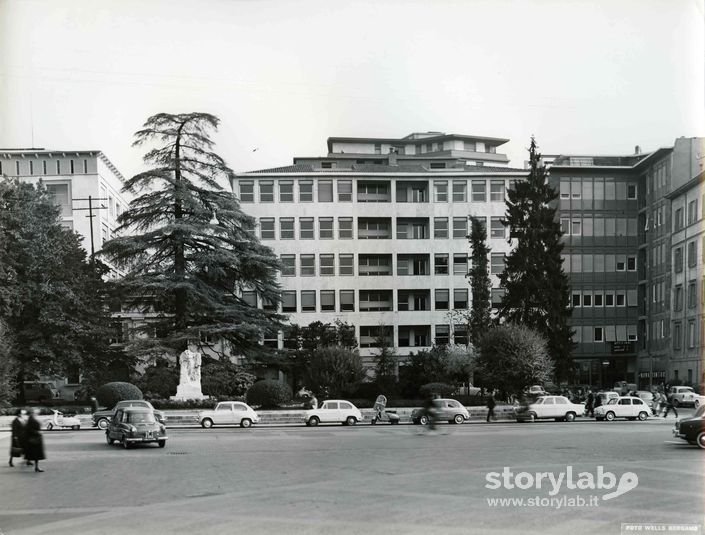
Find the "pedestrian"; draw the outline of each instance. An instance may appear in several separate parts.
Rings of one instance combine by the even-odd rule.
[[[424,407],[424,411],[426,415],[428,424],[427,422],[429,432],[434,433],[436,429],[436,408],[434,402],[437,396],[433,393],[429,393],[426,400]]]
[[[14,467],[13,458],[17,457],[21,458],[24,454],[25,440],[26,435],[25,431],[27,416],[27,411],[23,409],[19,409],[16,414],[16,416],[11,425],[10,455],[9,460],[9,466]]]
[[[593,407],[593,411],[597,408],[602,405],[602,397],[599,393],[595,395]]]
[[[488,409],[486,422],[488,423],[492,420],[496,420],[496,418],[494,410],[496,405],[496,401],[494,397],[494,393],[490,392],[487,402],[487,407]]]
[[[37,417],[39,413],[39,409],[33,408],[26,425],[25,446],[25,457],[28,462],[34,461],[35,468],[35,472],[43,472],[44,470],[39,467],[39,461],[45,459],[43,440],[40,429],[41,425]]]
[[[671,394],[666,397],[665,411],[663,417],[666,418],[671,409],[674,413],[674,417],[678,418],[678,413],[673,403],[673,395]]]
[[[593,417],[594,415],[594,407],[595,397],[592,391],[593,390],[588,390],[585,407],[586,413],[589,417]]]
[[[660,393],[656,390],[654,390],[653,393],[652,408],[652,412],[654,416],[657,416],[659,413],[661,405],[661,397]]]

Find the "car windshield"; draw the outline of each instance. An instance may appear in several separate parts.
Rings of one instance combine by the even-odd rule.
[[[155,423],[155,419],[153,413],[129,413],[128,416],[128,422],[133,424],[138,423]]]
[[[618,398],[613,398],[609,400],[608,405],[612,405],[617,404],[618,400]]]
[[[704,415],[705,411],[705,404],[702,405],[701,404],[694,414],[694,417],[701,417]]]

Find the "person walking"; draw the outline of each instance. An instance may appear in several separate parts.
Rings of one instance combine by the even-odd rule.
[[[678,413],[673,403],[673,395],[671,394],[666,396],[665,411],[663,417],[666,418],[671,410],[673,410],[674,414],[675,417],[678,418]]]
[[[39,410],[35,408],[31,413],[28,421],[26,425],[25,457],[28,462],[34,461],[35,468],[35,472],[43,472],[44,470],[39,467],[39,461],[45,459],[43,440],[41,433],[41,424],[37,418]]]
[[[490,392],[487,402],[487,407],[488,409],[486,422],[488,423],[492,420],[496,420],[496,418],[494,410],[496,405],[496,401],[494,397],[494,393]]]
[[[11,425],[10,455],[9,460],[9,466],[14,467],[13,458],[17,457],[21,458],[24,453],[26,432],[25,431],[27,416],[27,411],[23,409],[19,409],[16,414],[16,416]]]
[[[591,389],[588,392],[585,405],[585,409],[586,413],[589,417],[593,417],[594,415],[594,407],[595,397]]]

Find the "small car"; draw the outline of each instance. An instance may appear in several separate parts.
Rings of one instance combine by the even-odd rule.
[[[539,385],[533,385],[525,389],[525,393],[530,396],[543,396],[548,395],[543,386]]]
[[[606,405],[610,401],[619,397],[620,395],[619,393],[612,391],[601,391],[594,395],[597,400],[598,396],[600,399],[600,405]]]
[[[237,401],[225,401],[217,404],[214,410],[199,411],[198,420],[201,426],[207,429],[217,425],[239,425],[243,428],[247,428],[251,427],[253,423],[259,423],[260,419],[258,415],[250,406],[245,403]]]
[[[111,409],[100,410],[93,413],[92,416],[92,425],[101,429],[107,429],[112,416],[118,409],[126,407],[142,407],[150,409],[154,412],[155,416],[159,422],[164,423],[166,422],[165,414],[161,411],[154,409],[154,408],[149,401],[141,400],[124,400],[119,402]]]
[[[697,409],[701,406],[702,406],[705,401],[705,396],[701,395],[696,395],[693,402],[694,408]]]
[[[673,432],[674,437],[680,438],[693,445],[698,445],[701,449],[705,449],[705,405],[700,405],[692,417],[682,419],[677,421],[674,427]]]
[[[142,407],[123,407],[116,410],[106,431],[106,443],[111,446],[117,440],[126,450],[138,443],[157,443],[160,448],[164,448],[167,440],[166,427],[156,418],[154,410]]]
[[[447,421],[450,423],[461,424],[470,418],[469,412],[458,400],[440,398],[432,400],[433,405],[436,412],[435,417],[436,421]],[[422,408],[412,411],[411,418],[414,424],[426,425],[428,422],[428,415],[426,409]]]
[[[602,405],[594,409],[594,415],[596,420],[601,421],[603,420],[612,421],[616,418],[625,418],[631,420],[636,420],[637,418],[642,421],[647,419],[651,410],[650,406],[641,399],[633,396],[621,396],[610,400],[606,405]]]
[[[533,421],[541,419],[554,419],[557,421],[564,421],[573,422],[578,415],[583,415],[585,408],[584,404],[575,404],[563,396],[540,396],[535,402],[523,405],[516,410],[516,417],[518,421]]]
[[[303,420],[307,426],[316,426],[320,423],[341,423],[344,425],[355,425],[358,421],[362,421],[364,417],[359,409],[350,402],[343,400],[327,400],[319,408],[309,410],[304,413]]]
[[[694,404],[695,400],[697,396],[694,391],[693,388],[685,386],[674,386],[669,389],[667,394],[671,399],[674,407],[677,407],[681,405],[689,405]]]

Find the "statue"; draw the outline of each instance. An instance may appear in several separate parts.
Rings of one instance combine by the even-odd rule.
[[[198,350],[198,346],[194,343],[189,341],[187,349],[179,355],[180,365],[180,381],[178,386],[176,395],[170,398],[176,400],[203,399],[207,397],[203,395],[201,388],[201,371],[202,355]]]

